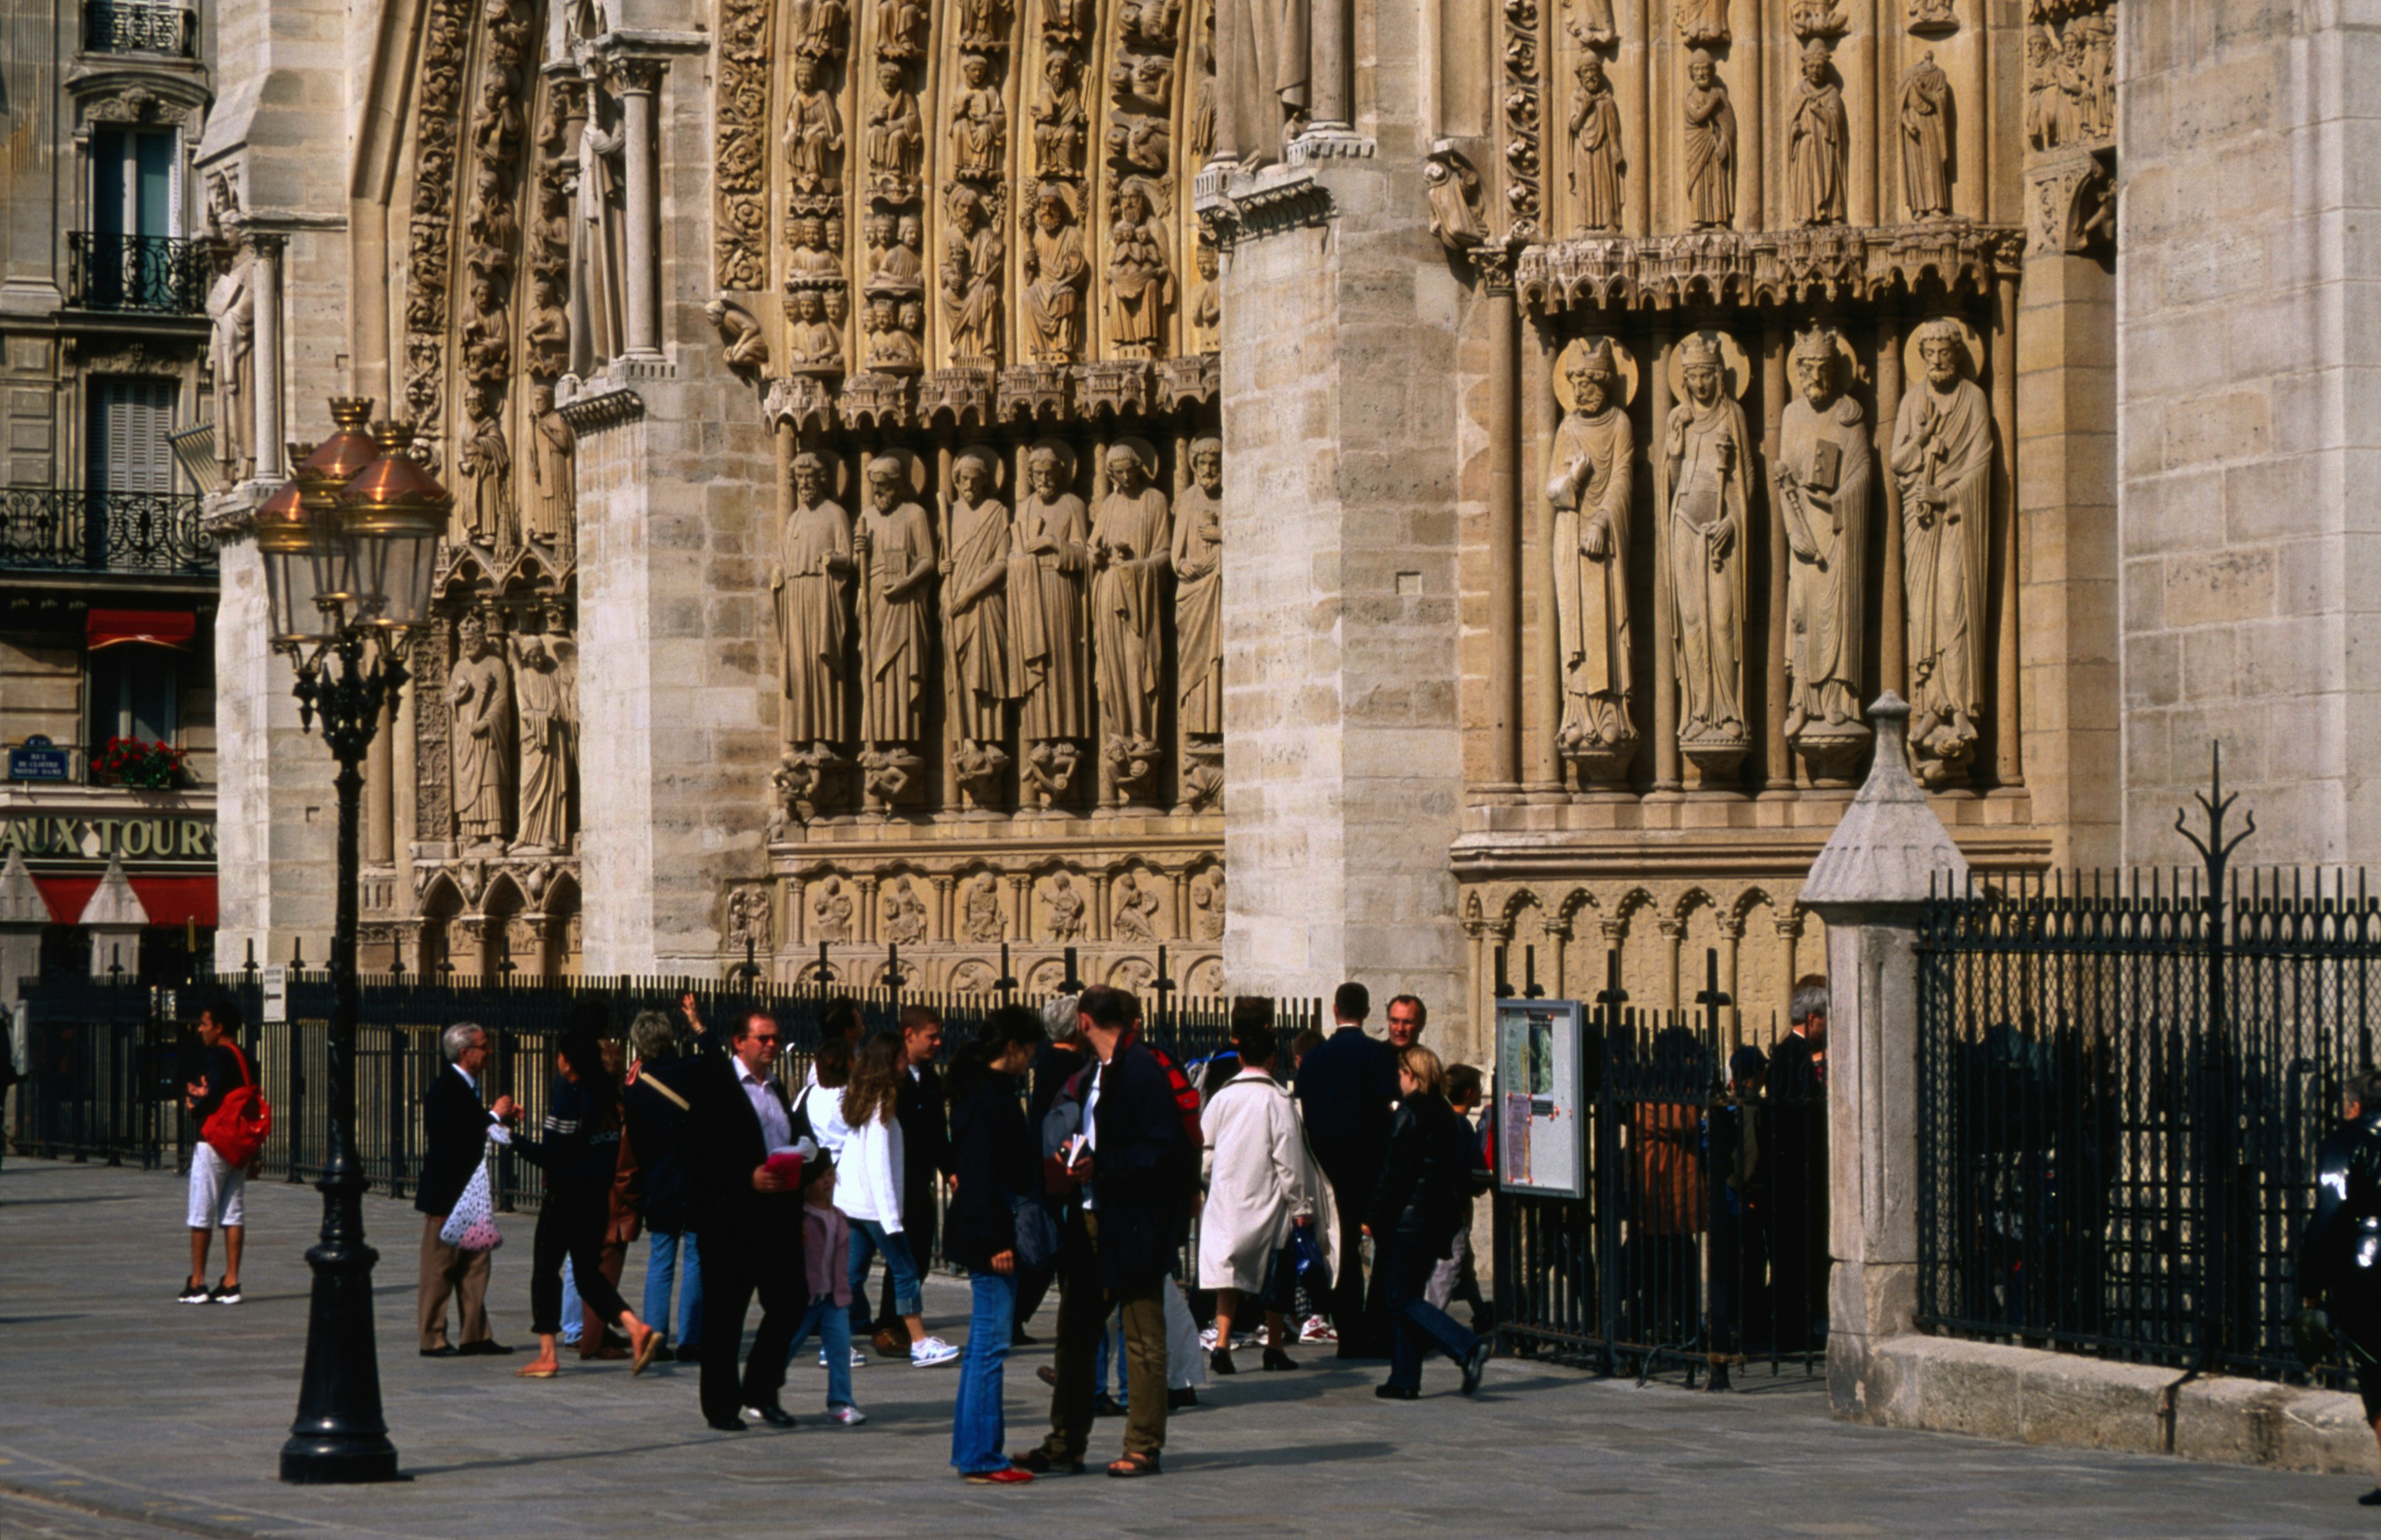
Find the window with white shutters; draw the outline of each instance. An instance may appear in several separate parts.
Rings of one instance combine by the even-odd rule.
[[[95,492],[163,493],[175,491],[173,457],[167,436],[173,427],[177,387],[172,380],[103,377],[91,382],[86,486]]]

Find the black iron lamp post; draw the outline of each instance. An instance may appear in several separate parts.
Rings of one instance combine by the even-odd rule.
[[[338,433],[301,460],[295,476],[258,514],[256,541],[265,568],[274,646],[292,658],[302,726],[320,730],[338,766],[337,889],[330,965],[336,990],[326,1053],[330,1116],[327,1156],[317,1186],[324,1200],[319,1242],[306,1253],[313,1277],[306,1354],[297,1415],[280,1457],[280,1479],[300,1485],[396,1480],[398,1460],[383,1418],[372,1310],[371,1273],[378,1254],[365,1243],[360,1202],[365,1181],[355,1150],[354,1059],[358,1013],[359,831],[364,761],[385,707],[394,704],[409,677],[402,656],[426,617],[439,541],[446,530],[452,497],[407,453],[412,434],[403,424],[383,424],[375,440],[362,432],[372,411],[369,400],[335,397],[330,406]]]

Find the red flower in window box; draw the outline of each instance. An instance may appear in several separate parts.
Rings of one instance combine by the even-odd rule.
[[[188,753],[165,743],[111,737],[92,762],[92,774],[101,783],[147,790],[170,790],[180,781]]]

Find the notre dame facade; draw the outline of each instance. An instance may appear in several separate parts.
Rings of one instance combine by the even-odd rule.
[[[217,307],[253,315],[213,360],[223,957],[324,955],[332,843],[328,756],[300,732],[243,520],[336,411],[397,421],[455,499],[433,629],[368,776],[366,962],[418,970],[714,973],[751,957],[777,979],[877,977],[892,946],[915,987],[1055,984],[1069,946],[1092,979],[1210,992],[1321,993],[1345,975],[1423,995],[1460,1046],[1497,983],[1592,995],[1616,952],[1636,1004],[1691,1003],[1711,965],[1757,1036],[1825,947],[1796,894],[1871,754],[1870,702],[1904,697],[1919,778],[1970,861],[1986,872],[2173,858],[2169,821],[2218,741],[2261,821],[2258,860],[2358,860],[2381,850],[2381,790],[2354,765],[2381,735],[2381,699],[2352,646],[2377,552],[2353,467],[2381,429],[2359,219],[2377,135],[2352,105],[2372,37],[2314,0],[246,0],[221,14],[216,101],[190,149],[190,199],[218,253]]]

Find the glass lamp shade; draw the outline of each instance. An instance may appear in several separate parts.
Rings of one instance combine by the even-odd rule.
[[[362,619],[385,629],[402,629],[421,625],[427,617],[436,567],[437,544],[447,530],[453,497],[408,452],[413,434],[408,423],[387,423],[378,429],[378,455],[348,482],[337,497],[340,522],[354,556],[353,580]]]
[[[285,483],[259,510],[254,519],[255,542],[263,564],[268,597],[269,641],[276,645],[310,645],[336,636],[342,617],[336,605],[326,610],[320,605],[316,561],[317,522],[304,505],[298,485]]]

